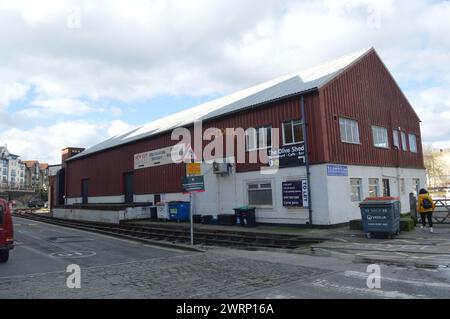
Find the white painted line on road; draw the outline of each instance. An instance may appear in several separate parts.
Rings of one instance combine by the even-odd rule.
[[[339,291],[347,294],[354,295],[355,293],[359,293],[369,295],[373,295],[377,297],[393,299],[424,299],[431,298],[424,295],[413,295],[404,293],[397,291],[386,291],[378,289],[361,288],[350,286],[342,286],[328,281],[323,279],[319,279],[310,284],[316,288],[335,289]]]
[[[450,289],[450,284],[435,282],[418,281],[414,280],[406,280],[394,278],[391,278],[382,276],[380,280],[385,281],[397,282],[421,287],[426,286],[438,288],[441,288]],[[368,273],[359,272],[355,271],[347,271],[343,274],[347,277],[352,278],[367,279],[369,275]]]
[[[92,251],[71,251],[69,252],[62,252],[49,254],[53,257],[62,258],[84,258],[91,257],[96,255],[96,252]]]

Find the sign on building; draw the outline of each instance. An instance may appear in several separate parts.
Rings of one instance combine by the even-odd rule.
[[[282,187],[283,207],[309,207],[308,189],[306,180],[300,180],[298,181],[291,181],[282,183]]]
[[[201,175],[201,163],[186,163],[186,175],[189,176],[194,176]]]
[[[306,165],[306,161],[305,146],[304,142],[302,142],[297,144],[284,146],[278,149],[269,149],[269,166],[282,168],[289,167],[303,166]]]
[[[338,176],[347,177],[348,175],[348,166],[340,165],[335,165],[329,164],[331,165],[327,165],[327,176]]]
[[[177,145],[169,147],[154,150],[134,155],[134,170],[158,166],[171,164],[177,161],[182,161],[186,152],[186,148],[182,144],[177,144]]]
[[[205,176],[188,176],[183,178],[182,182],[182,186],[183,192],[187,193],[196,192],[202,192],[205,190],[204,177]]]

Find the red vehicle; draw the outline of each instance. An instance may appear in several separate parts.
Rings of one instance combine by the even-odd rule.
[[[5,200],[0,198],[0,263],[8,262],[9,256],[9,251],[14,248],[13,229],[13,225],[10,204]]]

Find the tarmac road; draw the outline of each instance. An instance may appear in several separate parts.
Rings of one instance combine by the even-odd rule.
[[[354,259],[360,250],[343,252],[325,249],[311,254],[308,249],[294,253],[267,251],[248,251],[213,247],[205,252],[188,252],[152,246],[84,231],[14,217],[16,244],[9,263],[0,265],[0,298],[181,298],[264,298],[268,299],[281,298],[419,298],[450,298],[450,271],[446,269],[422,269],[415,267],[388,265],[380,262],[381,287],[373,289],[367,285],[369,263]],[[65,271],[69,264],[78,264],[81,269],[81,289],[69,289],[66,284],[69,274]],[[378,253],[381,246],[377,245],[374,253]],[[390,243],[390,248],[399,248]],[[406,243],[396,241],[397,245]]]
[[[58,271],[65,271],[68,265],[76,263],[82,268],[89,267],[110,265],[162,257],[166,257],[186,254],[181,251],[151,246],[135,242],[94,233],[47,224],[17,217],[14,217],[15,247],[11,252],[9,262],[0,266],[0,277],[27,275]]]

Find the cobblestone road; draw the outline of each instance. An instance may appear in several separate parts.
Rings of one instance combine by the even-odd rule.
[[[227,298],[244,296],[259,290],[284,284],[301,279],[306,279],[325,273],[322,270],[273,262],[261,261],[224,255],[212,252],[205,252],[180,256],[166,257],[130,263],[82,269],[82,289],[67,289],[66,282],[68,273],[60,272],[1,279],[0,284],[0,298],[12,297],[17,298]]]

